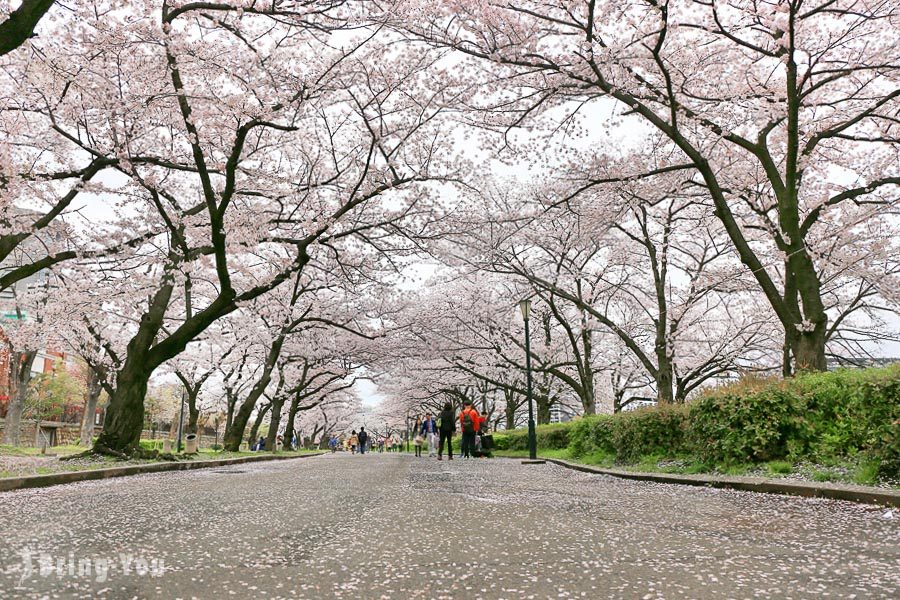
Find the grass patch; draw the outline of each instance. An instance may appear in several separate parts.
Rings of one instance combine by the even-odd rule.
[[[0,472],[0,478],[11,478],[95,470],[116,467],[138,465],[161,462],[157,459],[140,459],[122,460],[112,457],[94,455],[69,461],[60,461],[58,457],[48,456],[44,459],[39,461],[29,461],[19,465],[14,462],[10,465],[3,465],[7,468]],[[202,462],[251,456],[295,456],[312,454],[320,452],[320,450],[304,450],[274,453],[270,452],[226,452],[202,451],[195,455],[178,455],[178,461]],[[29,453],[23,453],[16,455],[25,459],[34,455]]]
[[[736,464],[732,464],[720,465],[716,467],[716,472],[730,476],[746,476],[753,467],[751,464],[743,463]]]
[[[853,476],[853,482],[862,485],[875,485],[879,481],[880,461],[872,460],[863,460],[858,464]]]
[[[812,474],[812,479],[817,482],[830,482],[841,481],[836,474],[830,471],[824,470],[814,470]]]
[[[41,447],[0,445],[0,456],[42,456]],[[63,456],[85,451],[85,447],[74,445],[62,445],[58,446],[47,447],[45,456]]]
[[[561,449],[553,449],[539,450],[538,454],[539,458],[551,458],[563,460],[571,459],[568,448],[563,448]],[[530,453],[526,450],[496,450],[492,452],[492,456],[498,457],[519,458],[528,458]]]
[[[763,465],[767,475],[772,476],[786,475],[791,474],[794,470],[794,466],[791,462],[775,460],[776,461],[769,461]]]

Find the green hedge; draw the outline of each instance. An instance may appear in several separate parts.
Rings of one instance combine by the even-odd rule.
[[[537,448],[554,449],[566,448],[569,444],[570,423],[542,425],[536,428]],[[528,451],[528,442],[527,427],[515,430],[499,432],[493,435],[494,447],[498,450]]]
[[[602,455],[621,463],[637,462],[644,456],[689,457],[712,464],[748,463],[777,460],[808,461],[826,464],[832,461],[863,458],[878,464],[879,477],[900,478],[900,364],[883,368],[808,374],[785,380],[751,378],[710,390],[687,405],[644,409],[613,415],[590,416],[567,423],[538,427],[538,448],[543,449],[567,449],[571,456]],[[520,429],[494,435],[498,450],[527,450],[527,430]]]
[[[898,461],[900,439],[900,364],[884,368],[860,370],[844,369],[832,372],[807,374],[788,380],[747,387],[743,382],[713,390],[690,405],[689,432],[693,451],[702,458],[717,462],[745,461],[754,462],[777,459],[810,460],[822,463],[861,456],[879,463],[879,474],[888,477],[900,476]]]
[[[725,387],[697,400],[689,406],[688,423],[689,446],[702,460],[718,463],[741,462],[759,462],[783,458],[788,455],[789,441],[804,437],[803,426],[800,417],[802,401],[787,383],[777,382],[746,395],[744,386],[739,384]]]
[[[881,369],[857,370],[844,370],[831,374],[813,374],[796,380],[797,391],[806,399],[805,412],[800,416],[804,423],[806,434],[796,451],[805,455],[837,458],[856,451],[880,462],[880,474],[896,478],[900,476],[900,364]]]

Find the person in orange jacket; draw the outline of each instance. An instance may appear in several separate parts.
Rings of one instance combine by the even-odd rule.
[[[463,409],[460,414],[460,422],[462,434],[462,446],[461,453],[463,457],[469,458],[474,456],[475,452],[475,438],[480,426],[481,421],[480,416],[477,411],[473,406],[471,401],[465,401]]]

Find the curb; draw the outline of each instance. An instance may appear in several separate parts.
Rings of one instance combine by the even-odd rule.
[[[699,475],[681,475],[657,473],[641,473],[597,468],[552,458],[545,458],[549,462],[567,468],[588,473],[607,475],[625,479],[671,484],[686,485],[806,497],[814,497],[896,507],[900,507],[900,491],[890,490],[860,486],[840,486],[815,483],[790,482],[771,479],[750,477],[732,477],[728,478]]]
[[[214,460],[175,462],[161,462],[91,470],[56,473],[51,474],[0,479],[0,493],[14,490],[44,487],[93,480],[97,480],[159,472],[190,470],[223,466],[246,463],[279,460],[288,460],[308,458],[322,455],[326,452],[310,453],[308,454],[292,455],[252,456]]]

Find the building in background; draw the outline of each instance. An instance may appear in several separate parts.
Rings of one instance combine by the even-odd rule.
[[[49,446],[77,441],[84,408],[84,391],[88,377],[88,367],[82,358],[46,343],[37,353],[31,367],[31,379],[20,431],[20,443],[27,445],[43,443]],[[7,330],[34,317],[20,307],[18,300],[35,288],[51,288],[49,271],[42,270],[0,291],[0,425],[5,421],[13,388],[10,377],[15,377],[15,366],[12,362],[18,355],[9,342]],[[16,249],[0,266],[0,274],[33,259],[26,254],[30,249],[26,246]],[[95,425],[102,422],[102,409],[98,409],[93,417]]]

